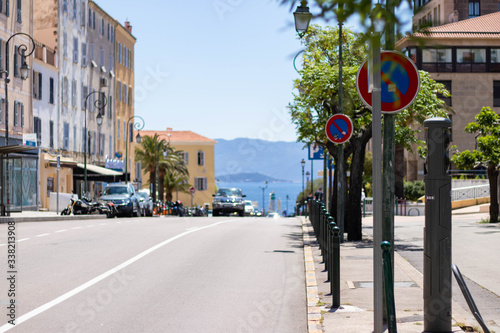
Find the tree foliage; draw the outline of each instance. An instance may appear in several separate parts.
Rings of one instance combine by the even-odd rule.
[[[306,46],[303,55],[303,67],[299,72],[300,76],[295,82],[295,88],[299,91],[294,94],[294,101],[289,106],[292,121],[296,127],[299,141],[310,144],[315,143],[325,148],[337,163],[337,146],[327,139],[325,131],[325,124],[330,117],[339,112],[339,69],[338,48],[339,42],[338,29],[334,27],[321,28],[313,24],[300,40]],[[368,51],[364,36],[343,28],[343,112],[351,118],[354,128],[352,137],[344,146],[345,171],[350,170],[350,176],[345,195],[346,230],[349,234],[349,240],[361,239],[361,192],[366,146],[372,135],[372,111],[360,100],[356,88],[356,80],[357,72]],[[425,72],[420,71],[421,79],[421,88],[415,102],[407,109],[400,112],[396,117],[396,143],[401,143],[410,150],[411,144],[420,142],[417,137],[419,130],[413,126],[432,116],[447,116],[443,101],[438,98],[436,94],[449,95],[442,84],[437,83]],[[336,186],[334,186],[334,197],[331,202],[336,202]],[[347,179],[347,174],[335,176]],[[335,217],[335,207],[330,207]]]
[[[465,132],[469,133],[478,134],[477,141],[477,148],[472,151],[466,150],[455,154],[452,159],[458,169],[473,169],[479,166],[485,166],[487,170],[490,188],[490,223],[498,222],[499,209],[497,192],[500,160],[500,116],[493,111],[488,107],[483,107],[481,111],[475,116],[475,121],[468,124],[465,128]]]

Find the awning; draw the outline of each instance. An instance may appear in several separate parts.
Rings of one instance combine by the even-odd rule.
[[[87,172],[91,172],[107,176],[121,176],[124,174],[122,173],[117,171],[102,167],[90,164],[87,164],[86,169],[87,167]],[[77,163],[77,167],[83,169],[86,167],[83,163]]]
[[[37,154],[37,150],[41,149],[39,148],[41,147],[36,147],[24,145],[10,145],[8,146],[1,146],[0,149],[0,155],[6,154],[17,153],[32,151],[33,154]]]

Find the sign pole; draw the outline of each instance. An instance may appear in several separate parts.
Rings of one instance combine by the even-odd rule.
[[[372,94],[372,110],[373,118],[372,122],[373,158],[372,174],[373,180],[373,228],[374,242],[373,251],[374,311],[374,333],[382,333],[383,329],[383,278],[382,251],[379,245],[382,241],[382,180],[381,176],[382,172],[382,161],[381,106],[381,83],[380,60],[380,34],[376,32],[372,35],[371,42],[371,49],[369,63],[371,64],[369,75],[372,76],[373,85]]]

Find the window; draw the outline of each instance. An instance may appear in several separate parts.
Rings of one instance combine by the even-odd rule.
[[[22,127],[24,127],[24,104],[22,103],[18,103],[18,108],[20,108],[20,125]]]
[[[189,154],[188,152],[184,152],[183,155],[184,164],[187,165],[188,165],[189,161]]]
[[[496,107],[500,107],[500,81],[493,81],[493,106]]]
[[[37,139],[37,142],[40,142],[41,140],[41,134],[42,136],[41,129],[42,131],[41,123],[41,119],[38,117],[34,117],[33,120],[33,126],[34,130],[33,130],[36,135]]]
[[[469,18],[472,18],[480,16],[480,4],[479,0],[469,0]]]
[[[75,125],[73,128],[73,151],[77,152],[77,129]]]
[[[132,89],[133,88],[129,87],[128,96],[128,103],[131,107],[132,105]]]
[[[452,49],[437,49],[430,48],[422,50],[422,69],[429,72],[449,72],[453,71],[452,54]]]
[[[490,52],[491,58],[491,63],[500,63],[500,50],[498,47],[497,49],[493,48],[492,48]]]
[[[195,186],[196,190],[201,191],[206,191],[207,189],[207,178],[205,177],[195,177]]]
[[[484,49],[457,49],[457,63],[485,63],[486,57],[486,50]]]
[[[115,27],[111,26],[111,32],[110,41],[113,42],[114,42],[114,28]]]
[[[82,1],[81,12],[81,25],[84,26],[85,24],[86,17],[85,16],[85,1]]]
[[[19,114],[18,107],[18,102],[16,101],[14,101],[14,126],[18,126],[18,118]]]
[[[111,119],[112,119],[112,102],[113,100],[111,95],[109,95],[108,98],[108,118]]]
[[[77,93],[77,81],[74,79],[73,78],[72,85],[72,101],[71,105],[74,107],[76,107]]]
[[[49,81],[49,102],[50,104],[54,104],[54,78],[50,78]]]
[[[63,34],[63,56],[66,57],[67,57],[67,34],[65,31]]]
[[[86,67],[87,65],[87,44],[85,43],[83,43],[81,44],[82,48],[81,47],[82,55],[82,67]]]
[[[19,48],[17,45],[14,48],[14,53],[13,57],[14,65],[14,77],[19,77],[19,56],[18,52]]]
[[[129,129],[128,140],[129,142],[133,142],[133,123],[129,123]]]
[[[82,83],[82,107],[83,107],[85,111],[87,107],[86,105],[86,101],[88,94],[88,86],[84,86]]]
[[[62,95],[63,103],[66,104],[68,103],[68,85],[68,79],[69,78],[65,77],[63,79],[62,91]]]
[[[63,12],[66,13],[67,13],[68,9],[67,2],[67,0],[63,0]]]
[[[73,0],[73,19],[76,20],[77,18],[77,0]]]
[[[126,121],[123,121],[123,140],[126,141],[126,130],[127,132],[126,125]]]
[[[116,91],[117,100],[119,100],[120,94],[121,82],[117,80]]]
[[[448,92],[452,93],[452,81],[450,80],[445,80],[441,81],[435,81],[442,84],[443,84]],[[443,95],[439,94],[438,93],[437,97],[444,101],[447,106],[452,106],[452,98],[450,97],[444,97]]]
[[[63,128],[63,149],[68,150],[69,148],[69,123],[64,123]]]
[[[121,138],[121,122],[122,121],[118,120],[117,125],[117,139],[120,140]]]
[[[36,99],[41,100],[42,98],[42,74],[33,70],[33,98]]]
[[[101,20],[101,35],[104,36],[105,32],[105,23],[103,17]]]
[[[17,126],[24,127],[24,107],[23,103],[16,101],[14,103],[14,126]]]
[[[95,12],[93,12],[92,15],[92,27],[95,31],[96,24],[95,26]]]
[[[88,13],[89,11],[89,18],[88,25],[90,29],[92,26],[92,12],[90,8],[89,7]]]
[[[200,166],[204,166],[204,152],[202,151],[198,151],[197,156],[197,165]]]
[[[111,24],[107,23],[107,38],[109,42],[111,36],[109,35],[111,34],[110,31],[110,25]]]
[[[117,54],[116,52],[117,57],[117,61],[119,64],[120,60],[120,44],[117,40]]]
[[[101,46],[99,51],[100,59],[99,58],[100,62],[100,66],[102,67],[105,66],[104,59],[104,50],[102,46]]]
[[[22,0],[17,0],[17,9],[16,14],[17,21],[18,23],[22,23]]]
[[[109,66],[109,70],[112,71],[114,66],[113,67],[114,62],[114,58],[112,53],[110,53],[108,57]]]
[[[51,120],[49,123],[49,144],[50,148],[54,148],[54,122]]]
[[[74,63],[78,63],[78,48],[79,42],[77,37],[74,37],[73,54],[73,61]]]
[[[5,12],[5,14],[8,18],[10,14],[10,11],[9,0],[6,0],[5,6],[6,4]]]

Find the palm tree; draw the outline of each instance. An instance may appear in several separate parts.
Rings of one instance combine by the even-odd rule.
[[[164,184],[159,189],[159,199],[162,200],[164,199],[164,192],[165,176],[169,173],[176,173],[180,176],[184,176],[187,182],[189,173],[184,161],[184,152],[175,150],[176,149],[168,145],[164,151],[163,158],[159,164],[159,184]],[[168,197],[166,201],[170,201]]]
[[[189,177],[188,175],[185,175],[178,172],[177,171],[167,170],[164,179],[164,184],[166,195],[166,201],[173,201],[173,192],[175,191],[179,192],[187,193],[191,185],[188,183]]]
[[[160,163],[163,159],[163,151],[167,149],[167,144],[165,139],[160,140],[158,135],[156,132],[153,137],[149,136],[144,136],[139,147],[136,146],[135,155],[136,161],[140,161],[142,165],[142,170],[149,172],[150,180],[150,184],[153,184],[153,188],[152,195],[154,201],[158,200],[157,199],[156,194],[157,190],[157,186],[155,181],[156,173],[156,168]]]

